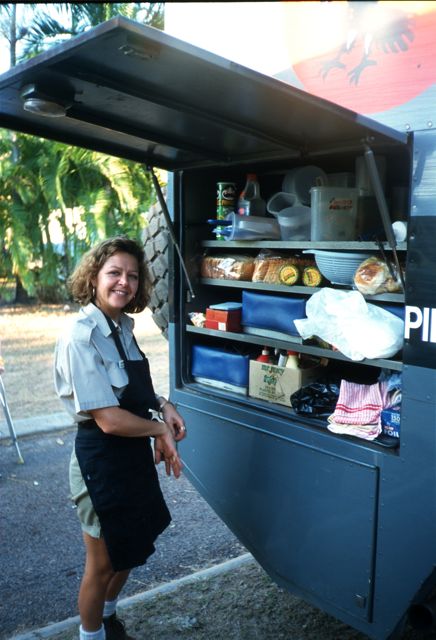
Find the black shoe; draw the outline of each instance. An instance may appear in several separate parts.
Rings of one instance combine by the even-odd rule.
[[[136,640],[131,636],[129,636],[126,632],[124,624],[118,617],[117,619],[116,612],[109,617],[103,619],[103,623],[105,630],[106,636],[106,640]]]

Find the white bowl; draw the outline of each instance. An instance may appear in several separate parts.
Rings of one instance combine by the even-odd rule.
[[[324,277],[329,280],[332,284],[349,285],[353,285],[355,272],[362,262],[372,255],[371,253],[344,252],[339,252],[319,250],[306,250],[302,253],[307,253],[314,254],[316,263],[318,268]]]
[[[297,167],[287,173],[284,177],[282,185],[282,191],[294,194],[300,204],[310,205],[311,199],[310,191],[312,187],[319,186],[326,186],[328,183],[328,179],[326,173],[319,167],[311,165]]]

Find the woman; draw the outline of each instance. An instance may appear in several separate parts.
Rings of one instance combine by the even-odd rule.
[[[145,563],[147,557],[153,553],[155,539],[170,523],[171,518],[160,489],[155,465],[164,460],[167,474],[179,477],[182,465],[174,443],[185,437],[186,433],[183,419],[172,404],[163,397],[155,395],[147,360],[138,347],[132,331],[134,322],[126,313],[142,312],[148,303],[149,284],[142,247],[126,237],[114,237],[103,242],[85,254],[69,281],[71,293],[82,306],[78,316],[58,340],[55,352],[55,385],[58,396],[79,425],[70,466],[70,487],[82,527],[86,551],[86,565],[79,592],[80,640],[107,640],[130,639],[114,610],[118,596],[128,577],[130,569]],[[158,411],[163,421],[152,420],[151,410]],[[154,437],[154,460],[149,438]]]

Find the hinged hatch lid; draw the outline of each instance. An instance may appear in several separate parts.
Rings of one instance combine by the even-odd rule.
[[[257,159],[276,160],[302,157],[335,149],[357,149],[362,139],[370,139],[374,148],[406,142],[406,135],[272,78],[246,68],[184,42],[155,29],[118,17],[47,51],[0,76],[0,126],[172,170],[194,167],[252,162]],[[51,110],[66,109],[66,116],[55,117],[24,110],[24,98],[37,109],[41,109],[41,99],[49,102]]]

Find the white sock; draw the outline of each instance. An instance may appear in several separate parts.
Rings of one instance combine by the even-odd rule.
[[[115,613],[117,604],[118,598],[115,599],[110,601],[105,601],[104,606],[103,617],[106,618],[110,617],[111,615]]]
[[[85,631],[82,626],[81,624],[80,627],[80,640],[106,640],[106,636],[104,627],[102,624],[101,628],[97,631]]]

